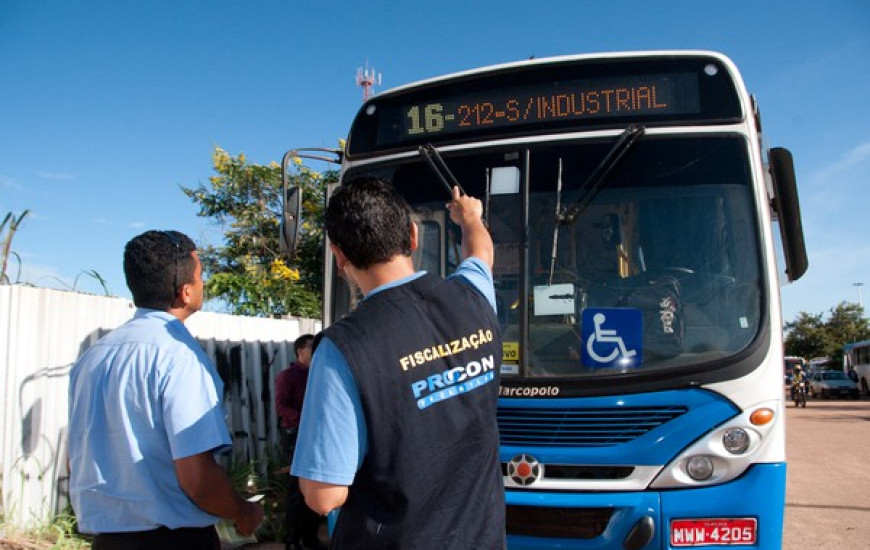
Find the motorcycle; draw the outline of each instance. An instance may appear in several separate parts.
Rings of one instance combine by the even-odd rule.
[[[793,384],[791,392],[792,394],[792,399],[796,407],[801,407],[805,408],[807,400],[807,380],[802,380],[801,382]]]

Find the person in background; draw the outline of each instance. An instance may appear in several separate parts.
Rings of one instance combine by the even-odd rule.
[[[301,417],[312,354],[314,335],[305,333],[294,341],[294,349],[295,359],[288,368],[279,373],[275,383],[276,409],[284,435],[284,446],[288,451],[288,456],[292,456],[296,443],[296,439],[299,423]],[[321,547],[317,534],[320,522],[320,517],[306,505],[299,489],[298,479],[291,475],[288,486],[285,515],[285,526],[286,530],[285,543],[287,550]]]
[[[806,382],[807,378],[805,373],[800,365],[795,365],[793,369],[793,373],[791,383],[791,398],[794,399],[796,393],[802,384]]]
[[[322,515],[341,507],[332,537],[333,549],[497,549],[505,547],[505,507],[496,415],[502,348],[495,311],[495,296],[492,274],[494,245],[483,223],[481,201],[453,190],[449,217],[462,229],[462,263],[447,279],[414,270],[411,254],[417,246],[417,227],[411,220],[409,206],[390,184],[372,177],[346,181],[330,198],[325,215],[325,227],[338,270],[365,295],[355,310],[325,330],[313,356],[308,392],[292,468],[310,507]]]
[[[148,231],[128,241],[124,253],[124,273],[137,309],[132,319],[98,341],[83,354],[70,371],[69,410],[69,441],[70,495],[80,531],[95,534],[94,550],[134,549],[143,550],[220,549],[220,543],[214,526],[220,517],[231,520],[242,535],[253,534],[264,518],[262,506],[247,501],[236,492],[228,476],[216,461],[213,453],[229,448],[231,441],[220,400],[224,387],[213,364],[183,323],[203,306],[202,267],[192,240],[177,231]]]

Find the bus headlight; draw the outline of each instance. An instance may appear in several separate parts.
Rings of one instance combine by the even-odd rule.
[[[749,448],[750,442],[750,437],[747,431],[740,427],[728,428],[722,436],[722,443],[724,448],[729,452],[736,455],[743,454]]]
[[[707,486],[728,482],[740,476],[755,462],[770,462],[772,457],[778,461],[777,453],[784,451],[784,443],[781,437],[775,437],[782,432],[773,428],[778,425],[777,402],[764,402],[748,409],[713,429],[684,449],[662,468],[650,485],[651,489],[665,489],[698,486]]]
[[[697,481],[703,481],[709,479],[713,474],[714,468],[713,461],[707,456],[700,455],[689,458],[686,464],[686,472],[691,478]]]

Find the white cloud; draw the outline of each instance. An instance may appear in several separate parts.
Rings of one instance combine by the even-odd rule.
[[[859,163],[870,158],[870,142],[868,142],[860,145],[847,153],[845,160],[845,163],[851,166]]]
[[[73,180],[77,178],[75,175],[64,173],[43,171],[39,171],[35,174],[39,177],[43,179],[63,181]]]
[[[18,183],[14,178],[0,174],[0,187],[4,187],[13,189],[18,190],[22,190],[23,186]]]
[[[814,184],[824,184],[828,182],[835,181],[838,176],[851,170],[870,160],[870,142],[866,142],[858,145],[847,152],[834,162],[823,166],[817,169],[807,177]]]
[[[827,312],[842,301],[855,302],[857,298],[855,283],[870,283],[870,243],[865,239],[870,229],[870,220],[862,213],[867,195],[865,182],[870,175],[870,141],[866,141],[846,150],[836,158],[812,171],[803,179],[801,204],[809,263],[807,274],[799,281],[782,289],[784,318],[789,321],[800,311],[815,313]]]
[[[857,302],[857,291],[853,283],[864,283],[870,286],[870,280],[867,275],[870,271],[870,244],[860,239],[844,237],[837,240],[831,239],[809,249],[809,267],[805,276],[795,283],[782,288],[784,318],[792,321],[799,311],[809,312],[813,314],[827,312],[842,301]]]
[[[136,221],[128,223],[128,227],[136,229],[138,229],[142,228],[146,226],[146,223],[141,221]]]

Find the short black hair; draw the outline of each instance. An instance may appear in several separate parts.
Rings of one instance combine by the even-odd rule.
[[[163,231],[151,230],[135,237],[126,244],[123,263],[126,281],[137,307],[168,311],[181,285],[192,283],[196,266],[192,253],[197,247],[189,237],[177,231]]]
[[[345,182],[331,195],[324,217],[324,226],[329,238],[356,268],[363,269],[388,261],[397,254],[411,256],[411,209],[405,200],[387,180],[369,176],[362,176]]]
[[[299,350],[305,347],[311,343],[314,339],[314,334],[303,334],[297,338],[294,342],[294,354],[298,355]]]

